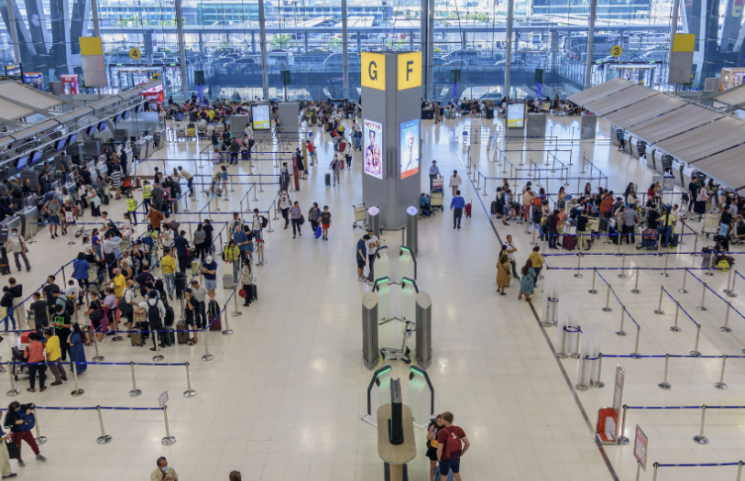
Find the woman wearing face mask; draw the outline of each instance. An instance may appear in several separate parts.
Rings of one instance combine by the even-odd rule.
[[[285,220],[285,224],[284,229],[287,229],[290,223],[289,218],[289,210],[293,204],[291,199],[288,193],[286,188],[283,188],[279,198],[279,206],[282,212],[282,216]]]
[[[46,462],[46,458],[41,455],[37,444],[31,431],[35,425],[35,418],[29,405],[21,405],[18,401],[14,401],[8,407],[8,411],[5,417],[4,424],[5,428],[10,428],[13,442],[18,446],[19,452],[18,463],[21,468],[26,466],[20,455],[21,449],[21,441],[24,440],[31,448],[36,456],[36,459],[42,462]]]

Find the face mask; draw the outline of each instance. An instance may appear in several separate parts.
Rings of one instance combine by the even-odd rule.
[[[166,466],[165,466],[160,469],[164,472],[166,472],[168,468],[167,464]]]
[[[17,233],[12,233],[12,236],[17,236]]]

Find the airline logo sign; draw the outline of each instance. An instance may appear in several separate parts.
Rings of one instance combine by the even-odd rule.
[[[366,52],[362,52],[361,57],[361,62],[362,66],[361,71],[361,86],[384,91],[386,87],[385,82],[385,56],[382,54],[377,54]]]

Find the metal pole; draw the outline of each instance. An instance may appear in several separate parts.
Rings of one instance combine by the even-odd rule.
[[[737,270],[735,270],[735,274],[728,294],[729,297],[737,297],[737,295],[735,292],[735,285],[738,274]]]
[[[705,296],[707,289],[707,283],[703,283],[703,287],[701,305],[697,306],[697,309],[701,311],[705,311],[709,310],[705,307]]]
[[[679,293],[682,293],[685,294],[689,292],[686,289],[686,283],[688,268],[685,268],[684,271],[683,285],[681,289],[678,290]]]
[[[709,440],[704,435],[705,417],[707,406],[703,404],[701,408],[702,410],[702,414],[700,430],[700,435],[694,436],[693,440],[698,443],[703,445],[708,444]]]
[[[661,306],[663,298],[664,290],[664,286],[661,286],[660,291],[660,295],[659,299],[658,308],[652,312],[656,313],[654,314],[662,315],[665,313],[664,312],[661,308]]]
[[[662,277],[669,277],[669,275],[667,272],[668,262],[669,256],[669,252],[666,252],[665,255],[665,260],[664,269],[662,273],[659,275]]]
[[[713,265],[714,256],[715,252],[710,252],[709,255],[709,262],[708,269],[704,274],[704,275],[709,277],[713,277],[714,275],[712,271]]]
[[[621,429],[620,433],[618,437],[618,443],[622,445],[627,445],[629,442],[629,438],[625,436],[624,435],[625,430],[626,416],[628,407],[627,405],[623,405],[623,409]]]
[[[580,362],[581,362],[582,367],[581,368],[581,374],[580,378],[579,383],[575,385],[575,389],[579,391],[585,391],[588,389],[588,385],[584,384],[585,371],[586,361],[585,363],[586,359],[587,356],[583,356]]]
[[[36,418],[35,427],[36,431],[36,435],[35,440],[39,445],[46,443],[47,439],[46,437],[41,435],[39,425],[38,418],[35,407],[31,410],[33,410],[34,417]]]
[[[637,332],[635,344],[635,349],[633,355],[635,358],[639,356],[638,349],[639,349],[640,333],[640,327],[641,326],[637,325]]]
[[[724,326],[720,327],[720,331],[725,332],[731,332],[731,328],[728,327],[728,323],[729,315],[731,307],[731,303],[729,300],[727,303],[727,308],[725,316]]]
[[[182,14],[182,0],[175,0],[174,4],[176,25],[177,29],[177,41],[179,49],[180,61],[181,68],[179,69],[181,72],[181,76],[182,90],[185,96],[188,92],[188,81],[185,52],[185,41],[183,27],[183,22],[184,18]]]
[[[596,294],[597,292],[597,290],[595,288],[595,281],[597,269],[595,268],[593,268],[592,286],[590,290],[588,290],[588,293],[592,294]]]
[[[7,369],[6,369],[9,374],[9,376],[11,388],[6,394],[10,397],[16,396],[16,395],[20,394],[20,391],[15,387],[14,378],[14,377],[11,371],[11,363],[7,361]]]
[[[258,0],[258,9],[260,41],[261,64],[262,78],[263,96],[262,100],[267,101],[269,100],[268,64],[267,59],[267,47],[266,24],[264,5],[264,0]]]
[[[598,388],[602,388],[606,385],[600,380],[602,372],[602,363],[603,355],[601,352],[599,355],[598,375],[596,380],[594,383],[594,387]]]
[[[238,300],[237,302],[238,297],[237,284],[236,284],[233,295],[234,299],[234,311],[231,315],[232,317],[236,317],[242,315],[242,312],[238,311]],[[226,334],[225,330],[222,334]],[[233,334],[231,330],[229,334]],[[227,329],[227,323],[226,325],[226,331]]]
[[[95,353],[96,355],[92,359],[93,362],[100,362],[104,360],[105,358],[99,354],[99,347],[97,339],[97,333],[94,328],[91,332],[92,332],[92,336],[94,344]],[[76,313],[77,315],[77,310]]]
[[[209,353],[208,344],[208,337],[206,333],[206,329],[202,329],[203,338],[205,339],[205,353],[202,357],[203,362],[204,361],[209,361],[213,360],[214,356]]]
[[[140,395],[141,395],[142,391],[136,387],[135,373],[134,366],[134,362],[130,362],[131,373],[132,379],[132,390],[129,391],[128,395],[131,397],[136,397]]]
[[[101,436],[98,437],[96,442],[99,444],[108,444],[112,440],[111,436],[106,434],[105,431],[101,411],[101,406],[97,404],[96,408],[98,416],[100,426],[101,430]]]
[[[697,330],[695,342],[694,350],[690,352],[690,355],[694,357],[698,357],[702,355],[701,354],[698,350],[700,334],[700,330],[701,326],[700,324],[697,324]]]
[[[726,362],[728,356],[727,355],[723,355],[722,360],[722,367],[719,382],[715,383],[714,386],[715,388],[725,390],[727,389],[727,385],[724,382],[724,378]]]
[[[625,266],[625,262],[626,254],[624,254],[620,257],[622,257],[622,262],[620,272],[620,274],[618,274],[618,277],[624,279],[628,277],[624,272]]]
[[[577,254],[578,261],[577,268],[577,272],[578,273],[574,274],[574,277],[579,279],[583,277],[583,276],[581,273],[581,254]]]
[[[512,52],[514,12],[514,0],[508,0],[507,5],[506,37],[505,66],[505,80],[503,93],[504,97],[510,97],[511,68]]]
[[[158,329],[151,331],[153,336],[156,351],[156,355],[152,358],[153,361],[158,362],[164,360],[164,356],[160,354],[159,345],[160,345],[158,333]]]
[[[635,294],[639,294],[640,292],[639,287],[638,289],[639,279],[640,269],[638,265],[636,269],[635,282],[635,288],[630,291]]]
[[[669,354],[665,354],[665,364],[663,382],[659,383],[658,386],[659,387],[664,390],[668,390],[672,387],[670,383],[668,383],[668,374],[669,358]]]
[[[196,396],[197,392],[197,391],[192,389],[190,377],[190,367],[189,369],[190,363],[185,361],[184,365],[186,369],[187,387],[187,389],[183,394],[184,397],[192,397]]]
[[[743,461],[739,461],[738,466],[737,476],[736,481],[741,481],[741,477],[743,464]]]
[[[71,362],[75,388],[76,389],[71,392],[71,396],[76,397],[78,397],[84,394],[84,390],[79,388],[78,381],[76,364],[78,364],[74,361]]]
[[[681,329],[678,325],[678,316],[680,307],[680,303],[676,300],[676,309],[675,314],[674,325],[670,327],[670,330],[674,332],[679,332],[682,330]]]
[[[723,291],[725,294],[729,295],[730,293],[730,287],[732,276],[733,270],[731,269],[729,269],[727,282],[726,287]]]
[[[557,358],[563,359],[567,358],[566,349],[567,333],[566,326],[563,327],[562,343],[560,352],[557,354]]]
[[[167,409],[167,405],[164,405],[163,408],[165,426],[166,432],[166,436],[160,441],[164,445],[168,445],[175,444],[176,440],[175,436],[171,436],[170,433],[168,420]]]
[[[610,284],[607,284],[607,285],[606,306],[601,309],[605,312],[611,312],[612,310],[613,309],[609,307],[609,300],[610,296],[611,288]]]
[[[641,465],[641,463],[637,462],[636,479],[636,481],[639,481],[640,477]]]
[[[653,473],[653,477],[652,481],[656,481],[657,479],[657,472],[659,465],[659,463],[655,462],[653,465],[654,469]]]
[[[626,332],[623,330],[624,326],[625,314],[625,306],[621,305],[621,309],[622,315],[621,313],[620,329],[614,333],[619,336],[626,336]]]
[[[695,232],[694,239],[694,243],[693,252],[690,254],[693,256],[698,256],[697,249],[698,234],[696,233]]]
[[[259,182],[260,192],[264,192],[263,189],[262,179],[262,175],[263,174],[259,173]],[[257,200],[256,197],[256,192],[255,195],[255,201]]]

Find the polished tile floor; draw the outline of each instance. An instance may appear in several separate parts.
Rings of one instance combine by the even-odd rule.
[[[178,442],[166,448],[159,441],[166,433],[161,411],[104,410],[105,430],[114,440],[106,446],[96,444],[100,429],[95,410],[38,410],[40,432],[50,440],[41,449],[50,461],[42,465],[27,454],[27,467],[13,469],[36,480],[141,480],[150,474],[157,457],[164,454],[183,480],[223,480],[236,468],[249,480],[382,480],[376,430],[360,420],[366,410],[366,390],[372,374],[361,364],[360,299],[369,287],[355,280],[354,244],[363,231],[352,228],[353,207],[362,200],[360,154],[356,155],[351,170],[343,170],[341,186],[325,189],[323,181],[332,152],[328,138],[314,129],[320,162],[292,195],[306,212],[312,202],[329,205],[333,220],[328,242],[315,241],[306,223],[303,236],[295,240],[279,219],[271,222],[275,232],[267,235],[266,266],[255,268],[260,300],[247,308],[240,306],[241,316],[226,316],[234,335],[207,334],[212,361],[204,363],[205,338],[192,348],[182,345],[164,350],[165,363],[190,363],[192,385],[198,396],[185,399],[186,373],[183,366],[136,366],[136,380],[142,396],[130,398],[131,378],[129,365],[91,366],[79,382],[86,394],[72,398],[70,383],[30,395],[21,382],[19,400],[47,407],[158,407],[158,395],[168,390],[170,430]],[[578,361],[554,358],[555,328],[541,328],[543,294],[536,292],[535,313],[527,303],[516,300],[519,287],[513,284],[504,298],[495,294],[495,269],[501,238],[514,235],[520,265],[528,254],[532,237],[521,224],[503,225],[487,213],[505,163],[496,164],[488,137],[492,121],[483,121],[484,138],[470,149],[474,175],[466,175],[469,152],[462,135],[472,119],[460,118],[437,125],[423,120],[423,169],[436,159],[444,175],[456,168],[464,180],[464,196],[473,202],[473,216],[454,232],[449,211],[419,222],[418,284],[433,297],[433,362],[428,371],[436,390],[436,411],[451,410],[473,444],[462,465],[463,480],[590,480],[635,479],[632,446],[598,448],[592,438],[598,408],[612,404],[612,376],[617,362],[627,371],[624,402],[632,406],[743,405],[743,359],[729,359],[726,372],[727,391],[715,390],[722,359],[672,359],[669,371],[670,392],[659,389],[665,359],[605,359],[602,375],[606,388],[574,392]],[[636,278],[617,278],[620,259],[610,256],[583,256],[582,267],[597,267],[640,326],[640,354],[688,354],[696,341],[692,322],[680,312],[680,334],[669,331],[675,308],[669,298],[662,303],[666,315],[654,316],[662,284],[701,327],[699,350],[705,355],[740,355],[742,316],[730,312],[731,333],[720,332],[726,305],[709,291],[706,312],[697,311],[703,287],[688,274],[686,295],[678,294],[683,274],[679,269],[663,280],[659,270],[640,271],[638,296],[631,293]],[[744,442],[742,410],[708,411],[706,433],[712,443],[702,447],[690,439],[699,431],[700,411],[633,411],[629,411],[625,435],[629,437],[638,423],[650,438],[648,470],[641,479],[651,479],[651,463],[736,462]],[[568,166],[570,192],[589,178],[591,161],[595,186],[599,168],[608,178],[608,186],[619,191],[632,179],[645,191],[653,172],[608,144],[609,126],[601,121],[596,142],[578,141],[578,118],[549,118],[546,142],[499,142],[512,164],[546,161],[546,147]],[[229,169],[234,174],[254,173],[257,177],[241,177],[228,201],[216,200],[208,209],[204,192],[189,202],[190,213],[176,216],[181,223],[209,217],[220,225],[234,209],[269,209],[276,193],[276,164],[290,155],[266,153],[251,170],[244,164]],[[635,349],[632,322],[626,318],[627,337],[614,336],[621,318],[618,302],[611,296],[612,313],[603,313],[605,283],[596,278],[597,295],[588,295],[592,270],[577,281],[570,270],[557,270],[565,293],[579,295],[581,319],[604,322],[602,352],[627,355]],[[32,272],[17,274],[27,294],[80,250],[80,239],[50,239],[47,232],[38,233],[31,248]],[[150,173],[156,165],[170,173],[177,165],[209,177],[214,169],[207,161],[197,162],[206,142],[174,142],[137,166],[138,173]],[[105,340],[100,349],[108,363],[150,362],[151,351]],[[732,468],[664,468],[657,479],[735,479]],[[410,480],[427,480],[429,470],[422,431],[417,430],[417,457],[410,465]],[[700,271],[691,271],[721,295],[728,275],[717,271],[710,279]],[[628,256],[625,267],[663,267],[662,258]],[[669,267],[700,267],[700,257],[670,255]],[[576,268],[576,256],[547,258],[550,267]],[[560,169],[555,173],[537,170],[552,193],[558,189]],[[385,244],[397,249],[402,236],[394,232],[384,235]],[[125,209],[121,200],[107,207],[116,219]],[[617,253],[616,247],[599,244],[591,253]],[[740,312],[745,312],[745,294],[730,300]],[[263,192],[247,191],[262,173]],[[10,338],[0,345],[4,361],[10,357]],[[392,339],[391,331],[381,328],[381,346]],[[232,291],[218,289],[218,298],[224,304]],[[488,197],[475,189],[477,180],[482,188],[486,176]],[[692,235],[680,250],[690,253],[694,243]],[[506,176],[530,179],[528,170]],[[260,150],[295,150],[277,145]],[[637,250],[623,245],[622,252],[637,254]],[[7,373],[0,380],[10,389]]]

